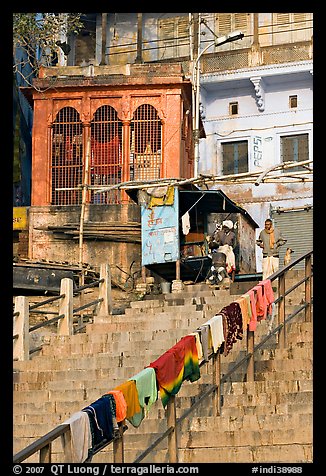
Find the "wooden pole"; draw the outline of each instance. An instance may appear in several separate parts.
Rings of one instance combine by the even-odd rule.
[[[247,334],[247,354],[252,354],[248,361],[246,380],[247,382],[251,382],[254,381],[254,331],[249,331],[248,329]]]
[[[64,314],[64,318],[60,319],[58,322],[58,335],[73,335],[73,280],[70,278],[63,278],[61,281],[60,294],[66,296],[61,299],[59,309],[59,315]]]
[[[52,446],[50,442],[49,444],[40,449],[40,453],[39,462],[42,463],[51,463]]]
[[[100,318],[103,317],[107,317],[108,315],[112,315],[112,307],[113,309],[112,303],[111,280],[111,270],[109,264],[103,263],[100,267],[100,279],[104,278],[104,282],[99,284],[99,298],[103,298],[103,301],[99,303],[98,314],[96,315]],[[99,319],[96,317],[94,322],[98,322]]]
[[[285,346],[285,325],[284,327],[285,319],[285,295],[284,297],[285,291],[285,275],[284,273],[279,276],[279,297],[281,297],[281,299],[278,304],[278,323],[279,325],[283,324],[283,327],[280,329],[279,334],[279,339],[278,343],[280,348],[284,348]]]
[[[213,384],[217,385],[217,389],[214,393],[214,406],[213,404],[215,416],[220,416],[221,412],[221,384],[220,380],[221,370],[221,358],[219,350],[217,353],[213,355],[212,361],[213,369]]]
[[[19,312],[18,316],[14,316],[13,331],[13,335],[18,335],[18,338],[14,339],[13,344],[13,358],[17,360],[22,361],[29,360],[29,304],[27,296],[17,296],[15,299],[15,304],[14,313]]]
[[[100,66],[106,64],[106,38],[107,18],[107,13],[102,13],[102,28],[101,51],[101,59]]]
[[[311,291],[311,277],[312,273],[311,268],[311,255],[309,255],[305,260],[305,277],[308,278],[305,282],[305,301],[308,305],[305,309],[305,321],[307,322],[311,322]]]
[[[176,262],[176,280],[180,280],[181,279],[180,264],[180,259],[177,259]]]
[[[82,199],[80,219],[79,234],[79,263],[80,271],[79,282],[79,286],[83,286],[85,282],[85,277],[83,265],[83,251],[84,245],[83,241],[84,231],[84,225],[85,211],[88,193],[89,171],[89,160],[90,156],[91,140],[88,127],[86,147],[85,162],[83,183],[82,188]],[[83,306],[84,302],[84,289],[79,296],[80,306]],[[83,323],[83,313],[81,310],[80,319],[80,327]]]
[[[113,453],[114,463],[124,463],[124,446],[123,429],[123,425],[119,425],[119,438],[114,439],[113,442]]]
[[[168,428],[173,427],[173,431],[168,435],[168,453],[169,463],[178,463],[178,456],[177,435],[176,418],[176,414],[175,395],[171,395],[167,405],[167,424]]]
[[[135,63],[143,63],[142,50],[142,13],[137,13],[137,55],[135,61]]]

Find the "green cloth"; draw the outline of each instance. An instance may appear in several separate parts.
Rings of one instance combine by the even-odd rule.
[[[136,413],[131,417],[127,419],[133,426],[138,427],[150,409],[152,405],[157,399],[158,392],[157,388],[156,379],[156,374],[154,369],[149,367],[144,369],[134,376],[129,379],[135,381],[138,394],[139,403],[141,408],[140,412]]]

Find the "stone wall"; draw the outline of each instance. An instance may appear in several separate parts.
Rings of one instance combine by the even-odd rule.
[[[29,228],[29,259],[40,260],[66,261],[75,264],[79,263],[79,236],[60,233],[48,227],[61,227],[68,224],[73,225],[78,225],[77,229],[79,229],[81,206],[68,206],[62,207],[52,206],[30,207]],[[131,266],[132,273],[141,268],[141,244],[121,241],[109,241],[102,239],[89,239],[85,238],[83,248],[83,262],[89,264],[96,269],[104,262],[108,262],[111,267],[113,279],[124,285],[128,276],[123,271],[129,274]],[[122,205],[90,205],[86,208],[84,224],[98,223],[103,224],[117,223],[122,224],[130,222],[140,223],[140,209],[138,205],[132,204],[124,204]]]

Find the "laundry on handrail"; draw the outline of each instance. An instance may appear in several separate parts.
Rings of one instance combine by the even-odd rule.
[[[86,412],[89,418],[92,437],[92,446],[89,452],[89,457],[100,448],[104,446],[113,439],[114,433],[114,428],[118,428],[115,416],[116,412],[114,396],[110,394],[105,394],[94,402],[81,410]]]
[[[72,463],[83,463],[88,457],[89,451],[92,447],[92,437],[89,418],[87,414],[81,410],[72,415],[69,419],[65,420],[62,424],[70,424],[71,439],[66,431],[61,437],[62,445],[67,460]]]
[[[178,393],[184,380],[189,380],[190,382],[194,382],[200,378],[200,373],[197,349],[194,335],[189,335],[180,339],[176,344],[148,366],[155,369],[159,391],[162,403],[165,408],[171,396]]]
[[[242,315],[240,306],[238,302],[233,302],[221,309],[220,313],[224,317],[224,321],[226,329],[225,336],[224,353],[225,357],[230,351],[237,339],[241,340],[243,337],[243,330]]]
[[[134,427],[138,427],[144,418],[148,413],[152,405],[157,399],[158,390],[157,389],[155,369],[149,367],[145,368],[135,375],[129,379],[135,381],[138,394],[139,402],[141,409],[141,411],[128,418],[128,420]]]
[[[221,346],[225,340],[223,326],[223,316],[220,314],[218,314],[209,319],[206,323],[210,328],[210,334],[212,346],[214,353],[218,352],[217,351]]]
[[[114,390],[119,390],[123,393],[127,406],[126,418],[129,419],[142,410],[139,403],[139,398],[137,389],[136,384],[134,380],[130,380],[122,383],[114,388]]]
[[[116,406],[116,421],[119,422],[123,421],[126,417],[127,411],[127,404],[123,394],[120,390],[111,390],[106,393],[108,394],[112,394],[115,400]]]

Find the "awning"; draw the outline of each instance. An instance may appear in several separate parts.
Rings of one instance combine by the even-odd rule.
[[[259,228],[259,226],[253,219],[248,212],[233,201],[221,190],[200,190],[194,184],[184,185],[180,187],[176,184],[172,186],[179,187],[179,202],[180,216],[181,216],[195,206],[198,211],[208,213],[240,213],[249,221],[254,228]],[[126,193],[137,203],[138,203],[137,195],[138,189],[125,189]],[[159,186],[157,183],[155,186]]]

